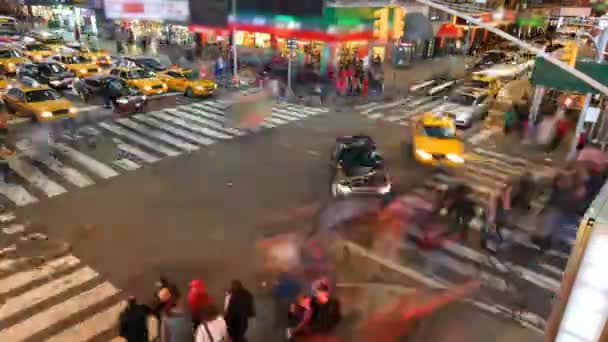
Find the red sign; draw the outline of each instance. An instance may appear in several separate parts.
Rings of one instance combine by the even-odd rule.
[[[144,11],[144,4],[142,3],[124,3],[123,6],[123,12],[126,13],[143,13]]]

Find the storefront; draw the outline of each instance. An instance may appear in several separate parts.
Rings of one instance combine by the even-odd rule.
[[[29,10],[32,15],[46,19],[49,28],[54,29],[63,29],[69,31],[73,31],[77,26],[81,31],[81,33],[87,33],[98,34],[98,24],[99,20],[102,16],[101,1],[77,0],[25,0],[25,5],[29,6]]]

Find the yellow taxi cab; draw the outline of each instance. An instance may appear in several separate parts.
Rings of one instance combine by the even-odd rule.
[[[0,91],[4,91],[8,88],[9,84],[9,81],[6,76],[2,75],[0,75]]]
[[[39,43],[31,43],[25,45],[23,51],[23,55],[27,57],[31,60],[35,62],[39,62],[48,57],[52,55],[55,52],[51,48],[43,44]]]
[[[480,74],[474,74],[471,81],[466,85],[474,88],[487,89],[490,96],[496,96],[499,92],[502,86],[501,82],[497,77]]]
[[[59,52],[62,47],[64,42],[62,38],[61,38],[44,32],[39,34],[33,35],[36,40],[37,41],[42,44],[46,46],[56,53]]]
[[[421,118],[415,121],[412,130],[412,153],[416,161],[422,164],[436,166],[460,166],[464,164],[464,145],[457,136],[455,124],[451,118],[442,114],[424,113]]]
[[[169,90],[173,91],[184,92],[184,95],[189,97],[198,96],[211,96],[217,88],[217,84],[211,80],[199,79],[197,73],[191,71],[193,70],[176,68],[160,72],[156,74],[159,79],[167,84]]]
[[[90,60],[84,57],[77,55],[71,54],[66,55],[56,55],[51,58],[55,61],[63,64],[68,70],[72,72],[77,76],[82,78],[91,75],[99,73],[102,71],[101,67],[95,64]]]
[[[9,112],[19,117],[31,118],[35,122],[47,122],[67,117],[73,118],[77,116],[77,111],[73,104],[59,94],[56,90],[32,80],[24,80],[20,83],[11,87],[3,97],[4,102]]]
[[[168,92],[168,85],[162,81],[152,73],[140,68],[134,68],[118,67],[110,70],[110,75],[116,76],[124,80],[128,84],[137,88],[145,95],[160,94]]]
[[[27,58],[17,51],[13,49],[2,47],[4,48],[0,48],[0,65],[5,74],[12,74],[16,73],[17,67],[20,64],[28,62]]]
[[[112,60],[108,51],[101,49],[86,46],[79,43],[73,43],[71,44],[67,44],[66,47],[76,51],[76,54],[85,58],[96,64],[105,66],[112,65]]]

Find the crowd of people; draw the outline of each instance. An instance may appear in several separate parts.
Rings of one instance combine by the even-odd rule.
[[[133,296],[128,298],[128,304],[119,317],[119,335],[129,342],[149,342],[148,317],[153,316],[159,321],[157,334],[160,342],[218,342],[222,341],[245,342],[250,319],[256,316],[255,300],[251,292],[238,280],[233,280],[229,289],[225,295],[223,303],[223,315],[221,315],[216,302],[208,293],[202,280],[193,280],[189,283],[187,295],[182,297],[177,286],[161,277],[150,303],[141,303]],[[332,334],[341,320],[340,302],[330,292],[330,285],[325,278],[314,282],[308,290],[301,282],[283,272],[275,284],[273,291],[276,304],[275,326],[283,331],[286,341],[302,341],[314,336],[328,336]]]

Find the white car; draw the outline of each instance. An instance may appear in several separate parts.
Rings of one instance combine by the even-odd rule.
[[[446,97],[446,102],[433,110],[435,112],[440,112],[445,113],[454,119],[455,126],[459,128],[468,128],[472,126],[474,122],[483,120],[487,116],[492,98],[486,89],[470,88],[460,88],[450,95]]]

